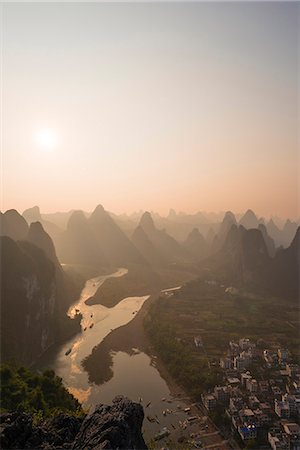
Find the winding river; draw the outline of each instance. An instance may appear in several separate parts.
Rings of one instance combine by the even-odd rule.
[[[99,385],[89,382],[88,373],[82,368],[82,361],[91,354],[94,347],[100,344],[109,333],[117,328],[130,322],[141,308],[150,295],[125,298],[112,308],[108,308],[102,305],[88,305],[84,302],[94,294],[107,278],[114,277],[121,277],[127,273],[127,269],[122,268],[109,275],[95,277],[87,281],[82,291],[78,302],[71,307],[68,313],[71,317],[78,311],[82,314],[83,318],[81,323],[83,331],[72,338],[59,347],[48,352],[38,363],[38,369],[52,368],[60,376],[71,393],[88,409],[98,403],[111,403],[114,397],[121,394],[127,396],[133,400],[142,402],[145,409],[144,432],[146,439],[149,439],[164,426],[171,426],[180,420],[184,419],[185,414],[182,410],[186,405],[179,399],[173,398],[165,381],[160,375],[151,358],[144,353],[134,349],[131,355],[124,352],[119,351],[112,354],[112,367],[113,375],[110,380]],[[171,414],[162,414],[166,409],[177,411]],[[156,421],[149,420],[155,417]]]

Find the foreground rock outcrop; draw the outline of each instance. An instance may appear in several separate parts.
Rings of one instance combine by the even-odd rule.
[[[34,425],[32,415],[22,412],[9,412],[0,414],[0,449],[34,449],[57,450],[67,449],[80,450],[121,449],[147,449],[141,431],[144,415],[143,409],[141,405],[121,396],[115,398],[112,405],[99,405],[84,418],[78,418],[65,414],[61,414],[38,425]]]

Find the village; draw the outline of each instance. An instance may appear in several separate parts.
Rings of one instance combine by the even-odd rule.
[[[239,447],[254,448],[266,448],[270,446],[273,450],[300,450],[300,428],[299,424],[300,412],[300,370],[299,365],[294,363],[288,349],[281,348],[273,349],[263,348],[264,343],[260,342],[255,343],[247,338],[242,338],[237,342],[229,341],[227,354],[220,359],[219,363],[224,375],[224,385],[215,387],[202,395],[202,402],[208,413],[213,418],[222,417],[221,423],[226,420],[229,426],[224,429],[224,434],[230,430],[231,438]],[[200,335],[193,339],[196,347],[200,347],[203,345]]]

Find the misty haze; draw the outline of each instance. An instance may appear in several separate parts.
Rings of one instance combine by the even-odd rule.
[[[300,279],[299,124],[299,2],[215,2],[99,3],[5,2],[1,3],[1,201],[0,224],[1,259],[0,406],[0,447],[4,449],[85,450],[113,449],[300,450],[300,370],[299,307]]]

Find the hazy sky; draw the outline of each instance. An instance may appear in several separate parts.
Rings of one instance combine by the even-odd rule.
[[[2,109],[3,209],[14,208],[22,210],[37,203],[44,212],[77,208],[92,210],[98,202],[114,212],[132,211],[140,208],[165,212],[170,208],[191,212],[199,210],[224,210],[243,211],[249,207],[261,215],[299,216],[299,162],[297,158],[297,116],[299,53],[299,3],[270,3],[2,3],[3,42],[2,47]]]

